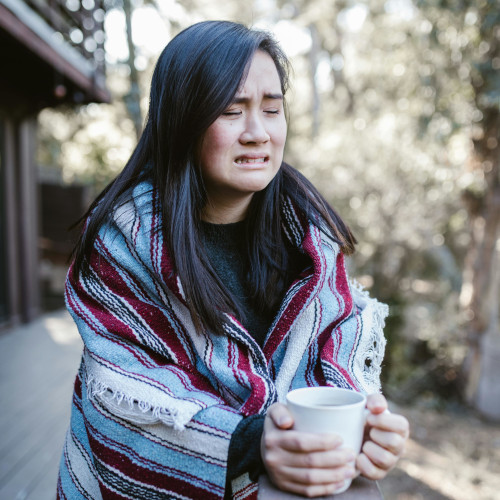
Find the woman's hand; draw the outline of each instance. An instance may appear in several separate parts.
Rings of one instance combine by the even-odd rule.
[[[333,434],[315,434],[296,431],[291,429],[293,425],[293,419],[286,406],[276,402],[268,410],[264,425],[264,429],[261,440],[261,455],[268,474],[273,483],[281,489],[308,497],[322,496],[334,493],[343,483],[345,479],[354,477],[354,467],[355,456],[351,450],[339,448],[342,443],[341,438]]]
[[[409,434],[409,424],[406,418],[400,415],[392,414],[387,411],[387,400],[380,394],[374,394],[367,397],[367,409],[371,412],[368,416],[365,431],[365,439],[361,453],[356,460],[356,467],[362,475],[370,479],[378,480],[384,478],[390,470],[394,467],[404,451]]]

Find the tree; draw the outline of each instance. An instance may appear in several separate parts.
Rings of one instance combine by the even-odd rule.
[[[499,203],[499,131],[500,59],[499,54],[500,12],[496,1],[475,2],[428,0],[414,3],[384,1],[304,2],[295,0],[291,22],[309,28],[314,35],[309,53],[309,99],[304,99],[306,86],[300,84],[300,124],[292,127],[290,153],[300,167],[318,183],[331,201],[349,216],[361,237],[360,251],[354,261],[358,272],[366,273],[366,283],[373,283],[374,293],[394,306],[389,335],[395,336],[390,354],[392,376],[409,398],[439,382],[445,395],[458,388],[460,363],[464,369],[467,400],[486,412],[499,411],[482,407],[481,394],[494,388],[488,381],[498,379],[491,367],[500,366],[498,315]],[[411,367],[406,372],[397,366]]]
[[[389,303],[391,312],[387,332],[390,339],[386,367],[386,390],[392,397],[410,400],[419,394],[434,391],[442,395],[456,394],[458,366],[464,357],[463,341],[457,334],[459,330],[458,297],[461,285],[460,268],[465,249],[466,215],[461,206],[458,185],[462,174],[461,155],[451,154],[453,149],[465,150],[468,138],[439,107],[434,74],[442,56],[441,50],[429,51],[429,22],[410,3],[407,9],[391,9],[386,1],[317,2],[294,2],[295,8],[289,10],[288,22],[310,33],[313,25],[318,39],[294,59],[295,75],[291,103],[291,119],[287,157],[320,187],[327,198],[350,222],[359,238],[358,251],[352,260],[352,271],[379,299]],[[461,94],[457,107],[463,112],[469,108]],[[311,57],[309,47],[314,47],[315,56]]]
[[[132,33],[132,17],[133,9],[131,0],[123,0],[123,10],[125,15],[126,25],[126,30],[128,50],[128,66],[130,73],[129,77],[130,85],[130,92],[125,96],[125,100],[128,112],[134,125],[137,141],[142,134],[143,124],[140,101],[141,101],[141,96],[139,80],[139,74],[135,63],[136,57],[136,51]]]
[[[434,85],[436,89],[440,111],[450,117],[454,128],[468,132],[470,148],[463,170],[462,202],[467,211],[469,242],[464,263],[460,303],[468,347],[463,366],[466,400],[490,417],[500,418],[500,390],[491,381],[498,379],[500,362],[499,293],[498,263],[500,248],[500,151],[498,142],[500,137],[500,13],[497,1],[485,0],[474,2],[446,0],[423,0],[416,3],[422,14],[429,22],[428,45],[430,52],[444,54],[439,67],[435,67]],[[467,113],[457,112],[456,102],[461,102],[460,110],[467,108]]]
[[[499,312],[500,290],[500,96],[500,11],[497,2],[485,1],[478,3],[477,9],[469,10],[469,15],[477,15],[478,38],[475,47],[479,56],[474,62],[471,80],[478,119],[472,131],[473,151],[471,155],[470,169],[478,172],[483,179],[482,190],[465,190],[463,195],[469,214],[471,241],[464,271],[464,284],[462,305],[469,314],[469,332],[470,350],[465,367],[468,381],[466,395],[468,400],[489,416],[500,419],[500,390],[495,382],[500,376],[500,316]]]

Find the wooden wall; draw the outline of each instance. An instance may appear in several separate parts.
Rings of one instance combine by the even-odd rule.
[[[37,177],[34,156],[36,142],[36,117],[18,119],[0,115],[1,127],[0,147],[1,163],[1,205],[2,228],[1,241],[3,260],[1,268],[0,285],[3,289],[3,318],[0,319],[1,323],[11,326],[20,322],[30,321],[39,314],[40,308],[39,276],[38,267],[38,235],[39,221]]]

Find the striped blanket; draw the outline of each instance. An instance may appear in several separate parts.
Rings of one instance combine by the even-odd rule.
[[[368,393],[380,390],[379,375],[385,344],[382,330],[388,307],[370,298],[347,280],[343,256],[337,245],[314,225],[304,222],[289,203],[283,203],[286,234],[295,245],[310,256],[313,266],[309,273],[297,278],[286,293],[262,349],[235,318],[227,316],[225,336],[196,331],[186,304],[182,285],[174,273],[163,241],[161,213],[157,195],[147,182],[135,188],[128,201],[117,208],[95,242],[88,276],[73,280],[69,272],[66,285],[67,306],[77,325],[85,346],[74,389],[71,421],[61,460],[57,492],[60,499],[219,499],[224,497],[228,449],[232,432],[244,416],[264,414],[272,403],[283,400],[289,390],[305,386],[330,385],[350,388]],[[233,498],[256,498],[257,486],[246,474],[233,481]]]

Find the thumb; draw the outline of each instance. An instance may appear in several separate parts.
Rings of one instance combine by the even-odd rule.
[[[275,426],[282,429],[288,429],[292,427],[294,422],[292,416],[290,412],[286,406],[280,403],[275,403],[270,407],[268,411],[268,415],[271,419]]]

